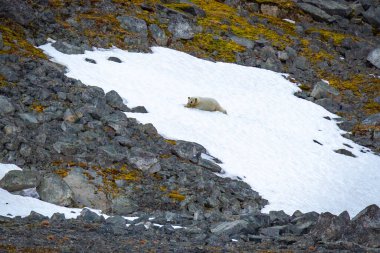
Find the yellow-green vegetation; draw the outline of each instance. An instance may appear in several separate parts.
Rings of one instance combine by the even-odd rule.
[[[172,192],[168,193],[168,197],[175,200],[180,202],[184,200],[185,200],[186,197],[178,192],[179,191],[170,191]]]
[[[329,81],[330,85],[342,91],[345,90],[351,90],[355,96],[360,96],[365,93],[369,100],[369,102],[364,105],[364,109],[367,114],[372,114],[380,112],[380,105],[373,101],[374,98],[380,95],[380,79],[372,76],[368,76],[360,74],[351,76],[348,80],[342,80],[338,77],[335,76],[328,73],[321,73],[320,77]]]
[[[0,87],[7,86],[8,84],[8,83],[2,75],[0,75]]]
[[[42,113],[45,109],[45,106],[44,106],[40,104],[35,102],[36,103],[33,103],[30,107],[32,110],[38,113]]]
[[[14,22],[8,19],[0,18],[0,31],[2,35],[4,43],[4,49],[0,50],[0,54],[15,54],[23,56],[34,58],[38,58],[47,59],[46,55],[39,49],[35,47],[29,42],[26,40],[24,31],[22,27]],[[9,50],[4,50],[7,48]]]
[[[165,142],[172,145],[176,145],[176,141],[174,140],[169,139],[165,139]]]
[[[63,178],[67,176],[70,171],[69,169],[63,168],[59,168],[61,169],[54,170],[54,173],[58,175]]]
[[[290,0],[256,0],[254,1],[260,4],[266,4],[275,5],[285,9],[293,9],[295,6],[294,2]]]
[[[237,10],[227,5],[214,0],[207,0],[203,1],[199,0],[192,1],[206,12],[206,17],[198,19],[198,24],[202,26],[206,31],[209,30],[213,31],[217,35],[223,33],[221,32],[227,33],[231,32],[241,37],[253,40],[263,37],[271,41],[274,46],[281,50],[293,43],[288,34],[281,35],[262,24],[257,24],[253,25],[248,23],[247,19],[242,17],[237,14]],[[294,30],[291,24],[287,24],[287,22],[273,17],[265,16],[269,22],[275,22],[277,25],[281,23],[286,30]],[[225,51],[232,50],[227,48],[226,47]],[[231,44],[223,44],[227,46]],[[209,42],[210,38],[207,39]]]
[[[298,86],[301,90],[306,91],[310,91],[311,87],[310,89],[310,86],[303,84],[302,84]]]
[[[341,45],[344,39],[349,38],[353,39],[354,40],[358,40],[358,38],[354,36],[346,34],[336,32],[324,29],[312,28],[309,29],[305,31],[305,32],[309,34],[312,33],[316,33],[320,34],[322,39],[325,41],[329,42],[331,39],[335,46],[336,45]]]

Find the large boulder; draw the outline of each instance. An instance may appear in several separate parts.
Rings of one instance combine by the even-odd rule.
[[[41,199],[42,200],[51,203],[63,206],[70,206],[74,204],[74,194],[70,188],[58,175],[54,174],[49,174],[44,176],[37,188],[37,191]]]
[[[26,189],[37,187],[39,183],[40,179],[40,177],[39,173],[30,171],[14,170],[10,170],[0,181],[0,187],[10,192],[19,191]]]
[[[194,22],[187,18],[185,18],[181,15],[173,15],[171,19],[169,25],[168,30],[173,34],[174,38],[181,39],[187,39],[185,40],[191,39],[195,36],[196,32],[196,30]]]
[[[55,49],[65,54],[84,54],[85,48],[70,44],[70,43],[63,41],[56,41],[58,42],[54,42],[52,45]]]
[[[130,151],[130,155],[128,158],[128,160],[131,164],[133,166],[140,170],[150,172],[148,173],[153,173],[158,172],[161,168],[157,155],[152,153],[136,147],[132,147]]]
[[[198,162],[200,157],[201,153],[206,153],[206,149],[202,146],[199,144],[191,142],[181,141],[176,141],[176,143],[172,149],[173,154],[183,159],[189,160],[194,162]]]
[[[364,125],[373,126],[380,126],[380,113],[375,114],[371,115],[362,121],[363,126]]]
[[[313,5],[306,3],[297,3],[297,4],[304,12],[308,13],[314,18],[319,21],[324,21],[331,22],[335,21],[335,18],[327,13],[321,9]]]
[[[313,228],[310,233],[314,238],[324,241],[336,241],[341,239],[343,235],[349,231],[350,219],[348,212],[345,211],[338,216],[332,214],[327,212],[320,215],[316,224]]]
[[[338,15],[343,17],[347,17],[351,12],[351,10],[350,6],[342,1],[324,0],[303,0],[303,2],[304,2],[315,5],[327,13],[331,15]]]
[[[138,210],[138,206],[135,202],[134,200],[133,200],[127,196],[119,196],[113,199],[112,200],[111,207],[111,211],[113,214],[122,215],[127,215],[132,213]]]
[[[369,54],[367,58],[368,61],[376,67],[380,69],[380,48],[375,48],[377,49],[372,50]]]
[[[65,183],[69,186],[73,193],[75,202],[79,206],[84,206],[104,210],[108,209],[108,201],[105,194],[97,189],[94,185],[90,183],[88,179],[83,172],[83,170],[79,168],[75,168],[63,179]]]
[[[247,221],[243,220],[235,220],[237,221],[225,222],[221,222],[216,224],[211,227],[211,233],[218,235],[231,235],[236,234],[247,228],[248,224],[249,224]]]
[[[321,81],[316,83],[310,95],[316,99],[329,98],[331,98],[335,100],[339,97],[340,94],[338,90],[326,83],[326,82]]]
[[[117,19],[120,23],[120,26],[126,30],[132,32],[137,33],[144,37],[147,37],[148,33],[147,25],[145,21],[141,19],[135,17],[129,16],[118,16]]]
[[[158,25],[154,24],[153,24],[149,26],[149,30],[153,38],[159,46],[166,46],[168,42],[168,38],[164,30],[159,27]]]
[[[376,6],[371,6],[367,11],[363,13],[364,18],[367,22],[376,27],[380,27],[380,6],[374,7]]]

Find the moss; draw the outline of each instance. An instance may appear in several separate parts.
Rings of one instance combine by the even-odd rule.
[[[172,145],[176,145],[178,143],[174,140],[168,139],[165,139],[165,142]]]
[[[42,104],[37,103],[33,103],[30,107],[32,110],[38,113],[42,113],[45,109],[47,107],[40,105]]]
[[[299,85],[301,86],[298,86],[301,90],[306,91],[310,91],[311,87],[307,85],[303,84]]]
[[[374,101],[371,101],[364,105],[364,107],[365,111],[369,114],[375,114],[380,112],[380,104]]]
[[[33,46],[30,42],[26,40],[24,30],[22,27],[11,20],[3,18],[0,18],[0,31],[2,34],[4,44],[4,48],[9,48],[9,50],[0,50],[0,54],[16,54],[22,56],[30,57],[35,59],[38,58],[47,59],[47,56],[39,49]]]
[[[289,0],[256,0],[254,1],[260,4],[266,4],[275,5],[279,7],[287,9],[291,9],[295,7],[295,5],[293,1]]]
[[[324,29],[312,28],[310,28],[305,31],[308,34],[312,33],[316,33],[320,34],[322,39],[325,41],[329,42],[331,39],[335,46],[337,46],[341,45],[344,39],[349,38],[350,38],[357,41],[358,39],[357,37],[350,35],[336,32]]]
[[[67,177],[70,171],[69,169],[61,168],[60,169],[54,170],[54,173],[58,175],[62,178],[66,177],[66,175]]]
[[[163,154],[159,156],[161,157],[159,158],[163,159],[167,159],[173,156],[170,154]]]
[[[168,195],[168,197],[175,200],[180,202],[186,199],[187,198],[183,195],[179,193],[177,192],[179,191],[171,191]]]

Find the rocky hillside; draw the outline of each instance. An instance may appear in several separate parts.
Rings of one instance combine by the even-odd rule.
[[[64,206],[93,207],[114,215],[136,215],[141,218],[125,229],[125,220],[117,216],[106,220],[87,210],[76,220],[65,220],[58,214],[49,219],[36,214],[23,218],[0,218],[0,249],[6,251],[89,251],[94,250],[107,251],[111,248],[121,252],[132,246],[136,250],[158,249],[164,252],[176,249],[180,252],[227,251],[249,251],[262,249],[317,250],[377,251],[380,247],[379,235],[380,208],[374,205],[367,208],[352,220],[346,212],[339,215],[296,212],[291,216],[277,210],[265,215],[259,212],[268,202],[243,182],[214,175],[222,172],[217,158],[205,159],[206,149],[199,144],[165,139],[159,135],[152,124],[142,125],[122,112],[147,112],[143,106],[129,108],[118,94],[112,91],[105,94],[102,89],[84,85],[77,80],[66,77],[64,67],[51,62],[36,46],[45,44],[48,38],[55,39],[54,48],[68,54],[78,54],[95,47],[107,48],[114,46],[133,51],[150,53],[149,47],[157,45],[173,48],[210,61],[223,61],[290,73],[289,79],[299,84],[302,90],[297,96],[314,102],[341,116],[340,127],[352,133],[348,137],[376,151],[380,151],[380,1],[274,1],[266,0],[244,1],[181,1],[59,0],[0,0],[0,162],[19,165],[24,170],[10,172],[0,182],[0,187],[16,194],[24,194],[23,189],[35,188],[41,200]],[[19,240],[35,234],[34,240]],[[176,230],[171,225],[179,225],[187,228]],[[152,223],[165,225],[160,228]]]

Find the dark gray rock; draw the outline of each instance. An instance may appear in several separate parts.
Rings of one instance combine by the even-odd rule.
[[[84,54],[85,49],[84,47],[80,47],[78,46],[72,45],[64,41],[56,41],[58,42],[54,42],[52,45],[55,49],[63,53],[68,54]]]
[[[157,155],[150,152],[144,151],[143,149],[135,147],[132,147],[130,151],[130,157],[129,155],[128,160],[131,164],[131,165],[138,169],[146,172],[153,173],[160,171],[161,169]]]
[[[380,113],[375,114],[371,115],[362,121],[363,126],[364,125],[375,126],[379,126],[380,124]]]
[[[310,232],[310,231],[317,222],[319,215],[318,213],[314,212],[308,212],[310,213],[301,214],[303,213],[296,214],[298,213],[293,214],[291,222],[291,225],[288,226],[289,231],[293,234],[298,235],[302,235]]]
[[[34,211],[31,211],[29,215],[26,217],[24,217],[28,220],[33,221],[41,221],[50,219],[48,217]]]
[[[315,100],[315,103],[323,107],[327,110],[331,112],[336,113],[341,110],[341,105],[333,99],[329,98],[323,98],[321,99]]]
[[[100,146],[98,149],[99,153],[105,157],[106,158],[111,160],[115,162],[119,162],[129,156],[128,150],[120,146],[114,145],[108,145],[106,146]]]
[[[199,157],[198,165],[204,168],[205,168],[210,171],[216,173],[220,173],[222,172],[222,168],[218,165],[212,161],[206,159],[200,158]]]
[[[249,49],[253,49],[255,45],[255,42],[251,40],[241,37],[239,37],[235,35],[229,35],[229,38],[236,43],[240,45]]]
[[[307,13],[308,13],[314,18],[317,20],[322,21],[326,21],[331,23],[331,22],[335,21],[335,18],[328,14],[324,11],[317,7],[307,3],[297,3],[297,4],[301,9]]]
[[[345,149],[337,149],[339,150],[334,150],[335,153],[336,151],[336,153],[352,157],[356,157],[353,153]]]
[[[316,238],[323,241],[335,241],[341,239],[344,233],[345,233],[349,230],[350,220],[349,214],[345,211],[338,216],[333,215],[330,213],[323,213],[320,215],[316,224],[309,234]]]
[[[185,40],[191,39],[195,36],[196,32],[195,26],[194,22],[189,19],[185,18],[180,15],[174,15],[170,21],[168,29],[173,35],[174,38],[181,39],[187,39]]]
[[[156,43],[160,46],[166,46],[168,42],[168,38],[164,30],[159,27],[158,25],[154,24],[153,24],[149,26],[149,30],[152,36]]]
[[[119,94],[116,91],[112,90],[108,92],[105,97],[106,99],[107,104],[116,109],[121,110],[123,111],[127,109],[126,105],[124,104],[123,100]]]
[[[40,177],[39,173],[30,171],[14,170],[12,170],[7,173],[0,181],[0,187],[6,190],[11,192],[16,191],[20,191],[24,189],[27,189],[37,187],[40,181]]]
[[[290,216],[286,214],[283,210],[279,211],[271,211],[269,212],[270,222],[272,226],[275,225],[283,225],[289,223],[290,219]]]
[[[53,148],[57,153],[65,155],[74,155],[76,154],[78,149],[79,149],[78,145],[76,145],[76,143],[63,142],[59,141],[53,144]]]
[[[218,235],[228,235],[237,234],[246,228],[247,228],[248,224],[248,222],[244,220],[235,220],[237,221],[227,222],[222,222],[211,226],[211,233]]]
[[[37,116],[31,113],[20,113],[18,114],[20,118],[24,120],[25,122],[30,123],[36,124],[38,123],[38,119],[35,117]]]
[[[102,220],[101,216],[100,216],[96,213],[86,208],[84,208],[81,212],[79,217],[82,219],[87,222],[100,222]]]
[[[259,231],[260,234],[265,236],[272,237],[278,237],[285,233],[287,230],[287,226],[272,226],[274,227],[261,228]]]
[[[93,64],[96,64],[96,61],[92,59],[88,58],[85,58],[85,61]]]
[[[120,235],[124,233],[126,230],[126,220],[121,216],[113,216],[106,219],[106,225],[110,227],[112,231],[112,233],[116,235]]]
[[[15,110],[14,106],[12,104],[7,97],[0,95],[0,115],[3,116],[7,114],[13,114]]]
[[[36,17],[34,10],[24,1],[20,0],[0,0],[0,16],[3,17],[9,18],[16,21],[18,23],[22,25],[27,25],[35,19]]]
[[[351,12],[351,9],[349,5],[342,1],[324,0],[303,0],[303,2],[309,3],[317,6],[326,12],[331,15],[338,15],[343,17],[347,17]]]
[[[372,50],[367,57],[367,60],[376,67],[380,69],[380,48],[375,48],[377,49]]]
[[[58,175],[52,174],[48,174],[43,177],[40,184],[38,185],[37,190],[41,200],[51,203],[63,206],[69,206],[73,205],[74,201],[74,196],[73,192],[70,188]]]
[[[308,61],[305,57],[301,56],[298,57],[297,56],[294,62],[295,69],[296,68],[302,70],[308,70],[310,67],[310,65]]]
[[[367,22],[376,27],[380,27],[380,6],[374,7],[376,6],[371,6],[367,11],[363,13],[364,18]]]
[[[316,99],[327,98],[337,98],[340,94],[338,90],[326,83],[322,81],[316,83],[310,95]]]
[[[134,200],[127,196],[119,196],[113,199],[112,200],[111,207],[111,211],[113,214],[122,215],[127,215],[132,213],[138,210],[139,206],[136,204]]]
[[[132,32],[137,33],[144,37],[147,37],[148,34],[147,25],[145,21],[141,19],[131,16],[118,16],[117,19],[120,23],[121,27],[128,31]]]
[[[148,112],[144,106],[137,106],[133,108],[132,107],[131,112],[136,113],[148,113]]]
[[[351,231],[347,231],[344,236],[347,240],[356,242],[367,247],[376,248],[380,248],[380,208],[376,205],[370,205],[363,210],[352,219],[351,224]]]
[[[202,153],[206,153],[206,149],[202,146],[199,144],[191,142],[181,141],[176,141],[176,143],[172,149],[173,154],[183,159],[189,160],[194,162],[197,163],[201,154]]]
[[[110,57],[106,60],[112,61],[118,63],[122,63],[122,62],[119,58],[115,57]]]

